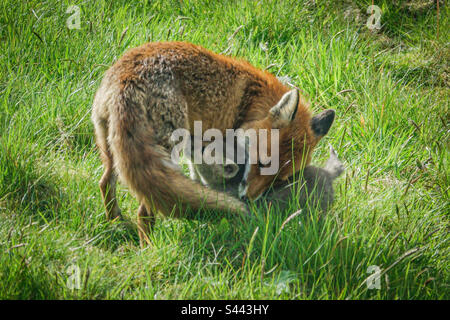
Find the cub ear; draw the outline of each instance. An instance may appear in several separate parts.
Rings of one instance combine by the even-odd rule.
[[[275,106],[271,108],[269,112],[272,117],[273,121],[272,128],[282,128],[287,126],[294,118],[297,111],[299,100],[299,95],[298,90],[294,89],[284,94],[280,100]]]
[[[334,120],[335,116],[335,111],[332,109],[328,109],[324,111],[315,116],[311,119],[311,128],[316,137],[320,138],[326,135],[328,132]]]
[[[331,179],[334,179],[338,177],[345,171],[345,167],[341,161],[338,157],[337,153],[331,145],[330,146],[330,155],[323,169],[329,173]]]

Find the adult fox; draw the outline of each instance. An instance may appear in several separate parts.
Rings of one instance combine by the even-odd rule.
[[[244,203],[223,193],[217,192],[187,178],[171,162],[170,154],[173,144],[170,140],[171,134],[176,128],[185,128],[193,133],[194,121],[202,121],[203,130],[214,128],[224,133],[226,129],[265,129],[270,133],[270,129],[279,129],[279,157],[280,169],[276,175],[260,175],[258,164],[252,164],[247,176],[244,197],[255,200],[275,179],[282,180],[292,175],[294,163],[296,172],[310,162],[311,153],[318,142],[328,131],[334,119],[334,110],[327,110],[312,118],[307,105],[301,98],[297,90],[290,90],[274,76],[252,66],[247,62],[220,55],[193,44],[182,42],[158,42],[146,44],[128,51],[106,72],[94,99],[92,117],[97,141],[105,171],[99,183],[108,219],[115,218],[121,215],[115,196],[116,174],[135,194],[140,204],[138,211],[138,225],[141,242],[149,240],[146,235],[157,210],[167,215],[180,215],[189,207],[195,209],[204,208],[245,212],[246,208]]]

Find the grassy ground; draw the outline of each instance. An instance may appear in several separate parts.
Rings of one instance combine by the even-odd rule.
[[[204,1],[150,1],[141,3],[125,1],[19,1],[5,0],[0,6],[0,299],[80,298],[85,299],[205,299],[254,298],[277,299],[449,299],[449,83],[448,10],[441,1],[438,32],[436,1],[374,1],[382,9],[381,30],[375,33],[366,28],[368,1],[284,1],[280,4],[267,1],[230,1],[214,4]],[[337,118],[329,134],[319,146],[313,160],[317,164],[326,158],[327,144],[332,143],[347,167],[346,174],[336,182],[336,201],[329,215],[319,221],[315,212],[308,216],[302,213],[287,221],[296,208],[282,212],[266,208],[254,209],[254,218],[243,223],[231,218],[205,213],[193,220],[158,219],[152,237],[153,247],[141,250],[132,223],[106,222],[97,183],[103,170],[93,141],[93,128],[89,119],[92,99],[104,71],[129,48],[146,41],[185,40],[247,60],[280,76],[289,76],[311,101],[315,112],[328,108],[337,109]],[[135,221],[137,203],[124,186],[119,186],[120,207],[131,222]],[[81,29],[67,29],[68,5],[80,6]],[[381,268],[380,289],[368,289],[365,281],[374,265]]]

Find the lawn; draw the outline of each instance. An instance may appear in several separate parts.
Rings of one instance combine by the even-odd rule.
[[[0,7],[0,299],[449,299],[449,210],[449,125],[450,62],[448,9],[441,0],[438,13],[436,1],[373,1],[381,8],[380,31],[367,28],[369,1],[126,1],[23,1],[3,0]],[[320,143],[313,156],[313,163],[320,164],[327,158],[328,145],[332,144],[345,164],[346,172],[335,182],[336,200],[328,214],[320,220],[318,211],[299,211],[294,203],[282,212],[269,205],[252,208],[252,217],[244,220],[212,212],[193,213],[194,219],[157,219],[151,238],[153,245],[141,250],[135,226],[138,203],[124,185],[119,185],[119,203],[127,221],[106,221],[98,184],[103,170],[95,144],[90,114],[94,94],[106,69],[128,49],[149,41],[187,40],[217,52],[246,59],[299,87],[315,113],[331,107],[336,110],[336,120],[329,133]],[[76,28],[77,11],[65,12],[72,5],[78,5],[80,28]]]

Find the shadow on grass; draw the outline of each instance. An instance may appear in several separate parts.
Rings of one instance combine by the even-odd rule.
[[[17,143],[8,145],[0,138],[0,201],[6,204],[7,208],[11,211],[16,211],[34,216],[39,216],[49,220],[55,218],[54,214],[60,206],[63,197],[63,193],[55,182],[56,178],[51,176],[47,173],[41,172],[37,159],[36,154],[32,148],[26,144]]]

